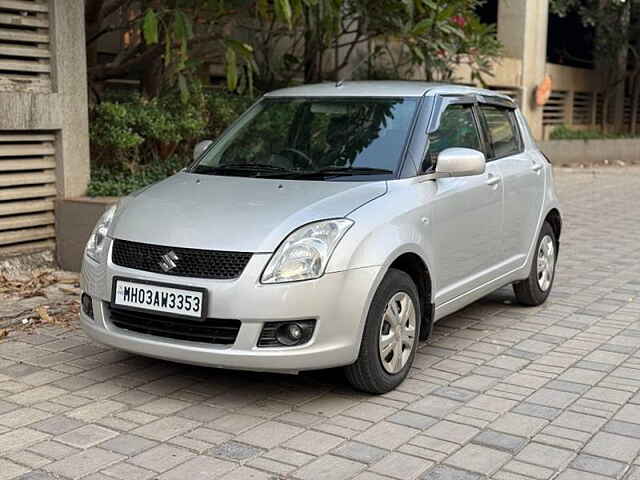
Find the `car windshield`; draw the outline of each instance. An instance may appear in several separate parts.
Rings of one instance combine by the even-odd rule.
[[[271,98],[267,97],[262,100],[236,123],[224,136],[205,152],[191,170],[195,173],[255,177],[325,180],[371,180],[381,178],[391,178],[397,169],[417,106],[417,98]]]

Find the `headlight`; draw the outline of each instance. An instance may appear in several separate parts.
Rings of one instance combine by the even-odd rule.
[[[115,205],[106,210],[105,212],[99,220],[94,228],[88,241],[85,250],[86,254],[95,261],[100,262],[102,261],[103,250],[106,242],[107,235],[117,207]]]
[[[336,219],[317,222],[306,225],[291,233],[279,247],[274,254],[262,275],[261,283],[279,283],[313,279],[318,278],[323,275],[330,257],[342,237],[354,222],[347,219]]]

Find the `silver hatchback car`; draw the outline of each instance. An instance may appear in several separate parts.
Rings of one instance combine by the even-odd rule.
[[[348,380],[357,388],[372,393],[388,392],[403,381],[410,369],[420,340],[428,338],[435,322],[504,285],[512,284],[519,303],[537,306],[545,301],[552,287],[561,230],[561,217],[549,162],[536,146],[522,115],[509,97],[481,89],[414,82],[351,82],[303,86],[267,93],[216,141],[198,145],[195,162],[182,172],[121,200],[100,219],[87,245],[83,260],[81,325],[93,339],[123,350],[172,361],[217,367],[295,373],[300,371],[344,366]]]

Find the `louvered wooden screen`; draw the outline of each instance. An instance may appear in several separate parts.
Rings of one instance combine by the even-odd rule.
[[[601,93],[597,93],[596,96],[596,124],[601,126],[604,121],[604,95]]]
[[[596,106],[596,99],[594,93],[590,92],[575,92],[573,97],[572,118],[572,123],[575,125],[585,125],[592,124],[595,118],[594,113]]]
[[[51,133],[15,132],[0,132],[0,256],[6,253],[10,253],[50,247],[54,245],[55,230],[54,225],[54,199],[56,194],[55,175],[55,136]]]
[[[624,99],[623,113],[624,123],[625,126],[630,126],[631,124],[632,110],[632,101],[631,97],[627,96]]]
[[[568,92],[564,91],[557,91],[553,90],[548,101],[543,108],[543,125],[560,125],[566,123],[566,107],[567,109],[566,101]]]
[[[51,60],[49,21],[49,8],[47,0],[0,0],[0,91],[22,91],[44,93],[51,92]]]

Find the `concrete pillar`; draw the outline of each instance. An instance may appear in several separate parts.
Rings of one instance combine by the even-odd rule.
[[[520,78],[520,86],[523,95],[522,110],[528,121],[534,135],[538,140],[543,138],[542,114],[543,108],[535,105],[535,88],[544,78],[546,66],[546,56],[549,0],[499,0],[498,17],[498,37],[504,46],[504,55],[520,59],[522,63]]]
[[[58,198],[69,198],[84,195],[89,181],[90,159],[88,136],[88,108],[84,16],[84,1],[49,0],[52,20],[52,41],[54,52],[54,90],[59,96],[59,105],[61,122],[57,144],[57,167],[56,171]]]

